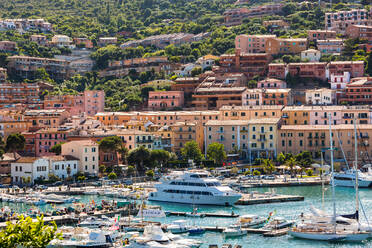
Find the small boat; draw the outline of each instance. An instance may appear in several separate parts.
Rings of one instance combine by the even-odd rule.
[[[188,230],[190,236],[191,235],[200,235],[205,233],[205,229],[200,227],[192,227]]]
[[[226,237],[224,238],[237,237],[243,236],[247,234],[247,231],[246,230],[242,230],[240,227],[236,228],[232,228],[230,227],[223,230],[223,235]]]
[[[266,218],[255,215],[251,215],[251,214],[249,215],[244,215],[240,217],[238,223],[230,226],[231,227],[235,227],[252,228],[257,228],[262,227],[265,223],[267,219]]]
[[[188,232],[189,228],[187,225],[187,222],[184,220],[178,220],[173,222],[171,222],[173,223],[167,226],[167,230],[174,234],[184,233]]]
[[[294,224],[294,221],[288,221],[285,219],[281,217],[275,217],[265,225],[264,224],[263,229],[272,230],[276,230],[285,228],[290,227]]]

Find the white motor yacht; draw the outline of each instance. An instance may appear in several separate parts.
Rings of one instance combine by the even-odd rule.
[[[94,217],[89,217],[84,220],[77,225],[80,227],[95,228],[99,228],[105,226],[111,226],[114,222],[114,220],[109,218],[105,216],[101,216],[100,218]]]
[[[230,226],[231,227],[241,227],[239,226],[246,228],[257,228],[262,227],[265,223],[267,219],[268,218],[261,217],[256,215],[248,214],[250,215],[246,215],[240,216],[238,223]]]
[[[186,221],[184,220],[178,220],[173,222],[171,222],[173,223],[167,226],[167,230],[174,234],[185,233],[187,233],[190,227],[188,226]]]
[[[356,174],[354,170],[351,169],[344,172],[334,173],[334,180],[335,186],[348,187],[355,187]],[[372,187],[372,176],[367,173],[364,173],[359,170],[358,171],[358,186],[363,188],[367,188]]]
[[[229,227],[224,230],[223,231],[223,235],[226,237],[224,238],[237,237],[243,236],[247,234],[247,230],[242,230],[241,227]]]
[[[206,171],[200,170],[191,170],[189,171],[178,171],[164,177],[160,180],[162,182],[155,185],[157,191],[150,193],[148,199],[152,201],[157,201],[181,203],[197,205],[223,205],[225,206],[232,205],[240,199],[241,195],[227,186],[222,186],[220,182]]]

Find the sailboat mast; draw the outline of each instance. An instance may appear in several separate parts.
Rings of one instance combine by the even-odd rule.
[[[359,202],[358,181],[358,159],[357,142],[357,134],[356,123],[356,119],[354,115],[354,133],[355,139],[354,143],[355,155],[354,167],[355,177],[355,188],[356,206],[356,213],[357,221],[359,218]]]
[[[329,119],[329,129],[330,143],[330,147],[331,165],[331,174],[332,188],[332,192],[333,210],[333,215],[332,220],[334,224],[334,232],[336,232],[336,210],[335,193],[334,174],[334,170],[333,145],[332,133],[331,122],[331,115],[330,113],[328,117]]]

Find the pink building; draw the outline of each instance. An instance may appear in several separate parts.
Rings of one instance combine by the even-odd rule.
[[[336,37],[336,33],[335,31],[325,30],[308,30],[308,41],[315,41],[320,40],[335,39]]]
[[[46,36],[42,35],[31,35],[30,37],[30,41],[33,42],[34,42],[40,45],[46,45],[48,44],[48,40]]]
[[[344,11],[340,11],[333,13],[325,13],[325,28],[328,30],[332,30],[337,32],[341,34],[345,34],[346,29],[350,26],[353,25],[369,25],[370,21],[369,17],[370,13],[365,9],[351,9],[353,10]]]
[[[267,78],[263,80],[262,80],[257,83],[257,88],[267,88],[282,89],[287,88],[287,85],[285,81],[277,79],[271,78]]]
[[[50,152],[51,147],[55,145],[63,142],[67,142],[67,139],[68,131],[63,131],[59,130],[56,128],[52,128],[48,129],[44,129],[38,130],[35,134],[35,138],[34,142],[35,148],[35,156],[37,157],[51,155],[55,155],[54,153]]]
[[[103,112],[104,111],[105,101],[105,94],[103,90],[87,90],[89,91],[84,91],[84,109],[85,113],[89,116],[92,116],[99,112]]]
[[[0,41],[0,51],[12,52],[16,51],[17,47],[17,43],[16,42],[8,41]]]
[[[362,61],[333,61],[328,64],[328,75],[335,74],[340,74],[345,72],[349,72],[352,78],[355,77],[362,77],[364,74],[365,67],[364,66],[364,62]]]
[[[148,107],[154,110],[166,109],[170,109],[179,107],[183,107],[184,103],[184,92],[182,91],[150,91],[149,94],[148,103]]]
[[[309,108],[309,118],[310,125],[328,125],[328,115],[331,114],[332,118],[332,124],[336,125],[341,124],[342,124],[343,121],[342,116],[342,111],[344,108],[344,106],[308,106],[304,108]]]
[[[240,48],[242,53],[265,53],[266,51],[266,41],[270,38],[276,38],[276,35],[243,35],[245,34],[236,36],[235,41],[235,48]]]
[[[86,38],[73,38],[74,44],[77,46],[82,45],[86,48],[93,48],[93,44],[92,41]]]

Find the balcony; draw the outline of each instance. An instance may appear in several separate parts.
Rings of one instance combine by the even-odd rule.
[[[145,140],[138,140],[135,142],[140,143],[151,143],[154,141],[151,139],[147,139]]]

